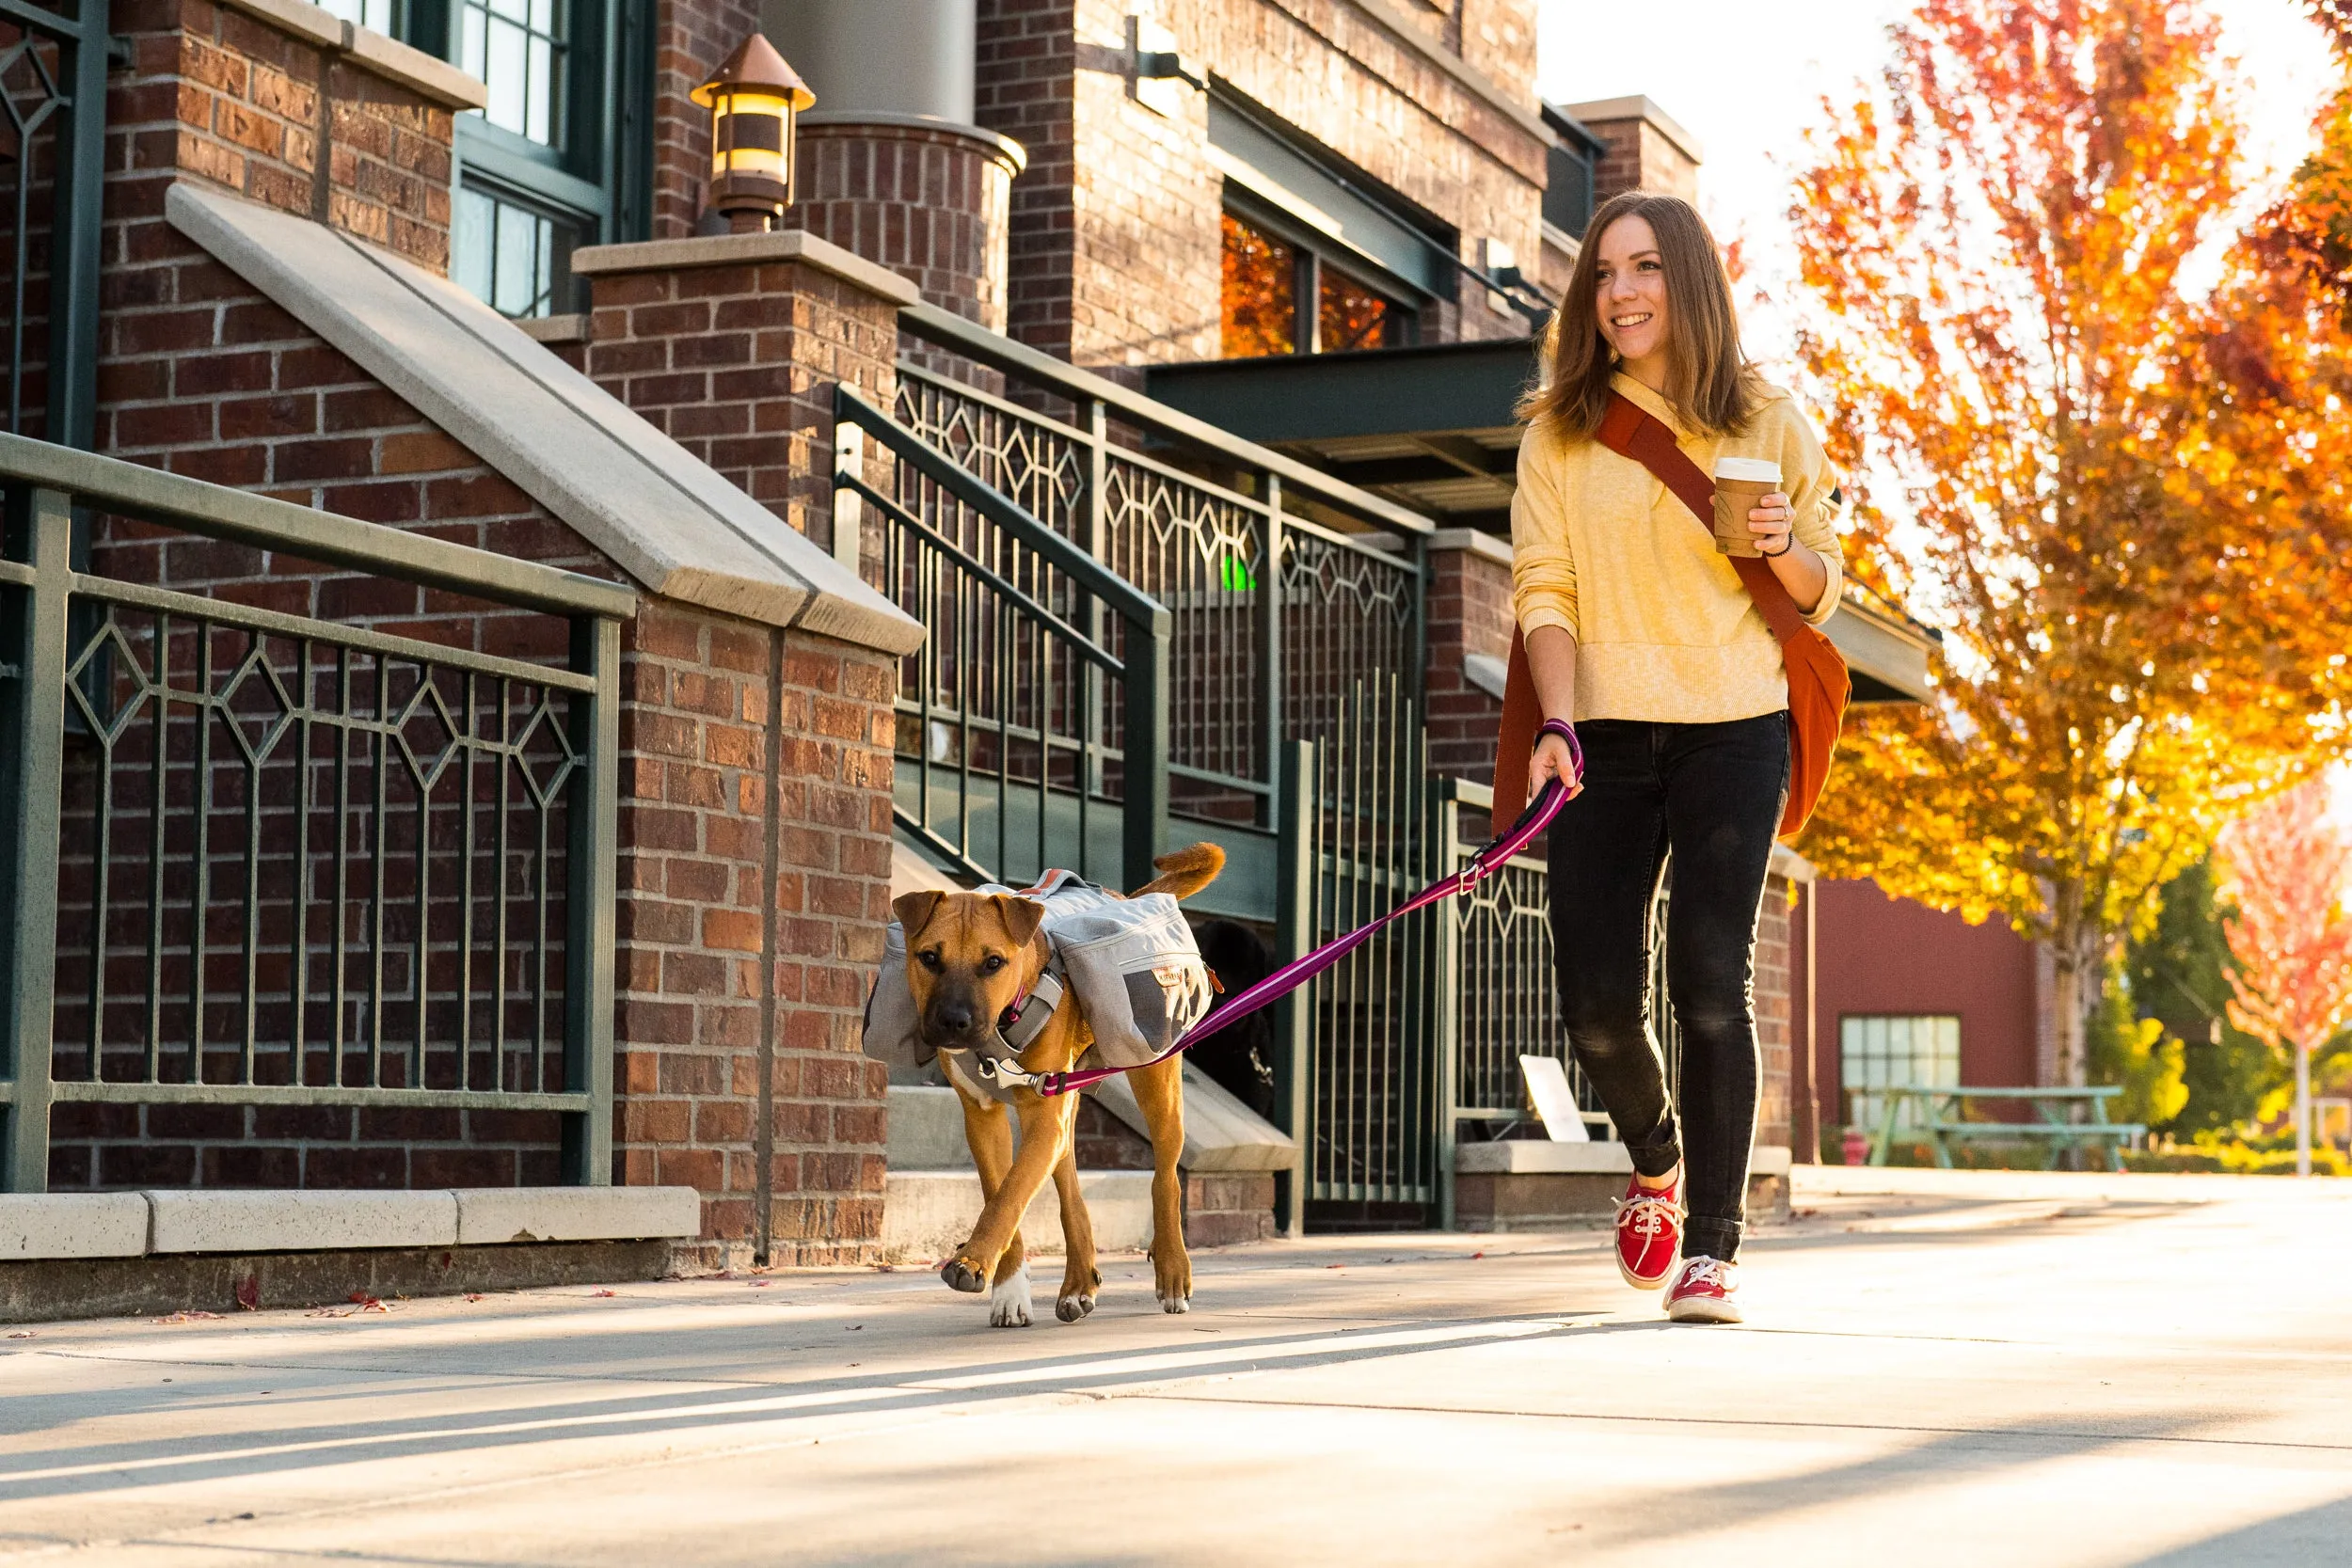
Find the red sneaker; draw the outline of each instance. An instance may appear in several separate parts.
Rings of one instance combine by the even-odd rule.
[[[1637,1178],[1630,1180],[1626,1196],[1618,1201],[1615,1227],[1615,1256],[1622,1277],[1636,1290],[1656,1290],[1663,1284],[1672,1271],[1680,1245],[1685,1211],[1681,1201],[1683,1177],[1678,1168],[1670,1185],[1662,1188],[1645,1188]]]
[[[1737,1298],[1736,1264],[1699,1255],[1686,1260],[1666,1297],[1666,1312],[1671,1321],[1713,1323],[1738,1323],[1744,1320]]]

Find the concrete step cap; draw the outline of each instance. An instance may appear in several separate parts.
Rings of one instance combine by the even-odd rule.
[[[458,1245],[526,1243],[691,1237],[701,1234],[701,1199],[695,1188],[680,1186],[477,1188],[455,1190]]]
[[[272,1251],[300,1251],[453,1245],[458,1241],[458,1207],[455,1194],[448,1190],[372,1192],[314,1190],[297,1191],[151,1191],[145,1195],[152,1214],[147,1251],[159,1254]]]
[[[35,1194],[0,1195],[0,1260],[57,1259],[136,1257],[146,1252],[150,1216],[147,1199],[138,1193]]]

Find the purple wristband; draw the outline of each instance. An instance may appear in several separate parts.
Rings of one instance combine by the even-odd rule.
[[[1552,718],[1544,720],[1537,731],[1538,740],[1544,735],[1556,735],[1565,741],[1569,751],[1573,771],[1572,784],[1581,783],[1584,768],[1584,760],[1580,743],[1571,723],[1566,720]]]

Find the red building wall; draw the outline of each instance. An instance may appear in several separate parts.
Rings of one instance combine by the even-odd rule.
[[[1873,881],[1823,879],[1817,883],[1818,950],[1815,956],[1816,1082],[1822,1128],[1841,1126],[1839,1022],[1844,1015],[1957,1015],[1961,1021],[1962,1077],[1969,1085],[2033,1085],[2042,1005],[2034,946],[1997,920],[1972,927],[1960,916],[1886,895]]]

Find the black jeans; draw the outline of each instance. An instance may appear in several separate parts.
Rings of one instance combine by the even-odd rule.
[[[1613,1119],[1638,1172],[1654,1178],[1686,1164],[1684,1255],[1731,1259],[1739,1245],[1756,1111],[1759,1069],[1752,989],[1756,926],[1790,765],[1788,715],[1777,713],[1714,724],[1595,720],[1576,726],[1586,763],[1585,791],[1566,806],[1550,830],[1549,889],[1563,1018],[1575,1057]],[[1649,909],[1669,852],[1673,855],[1666,962],[1669,995],[1680,1032],[1679,1116],[1669,1099],[1664,1066],[1651,1023]]]

